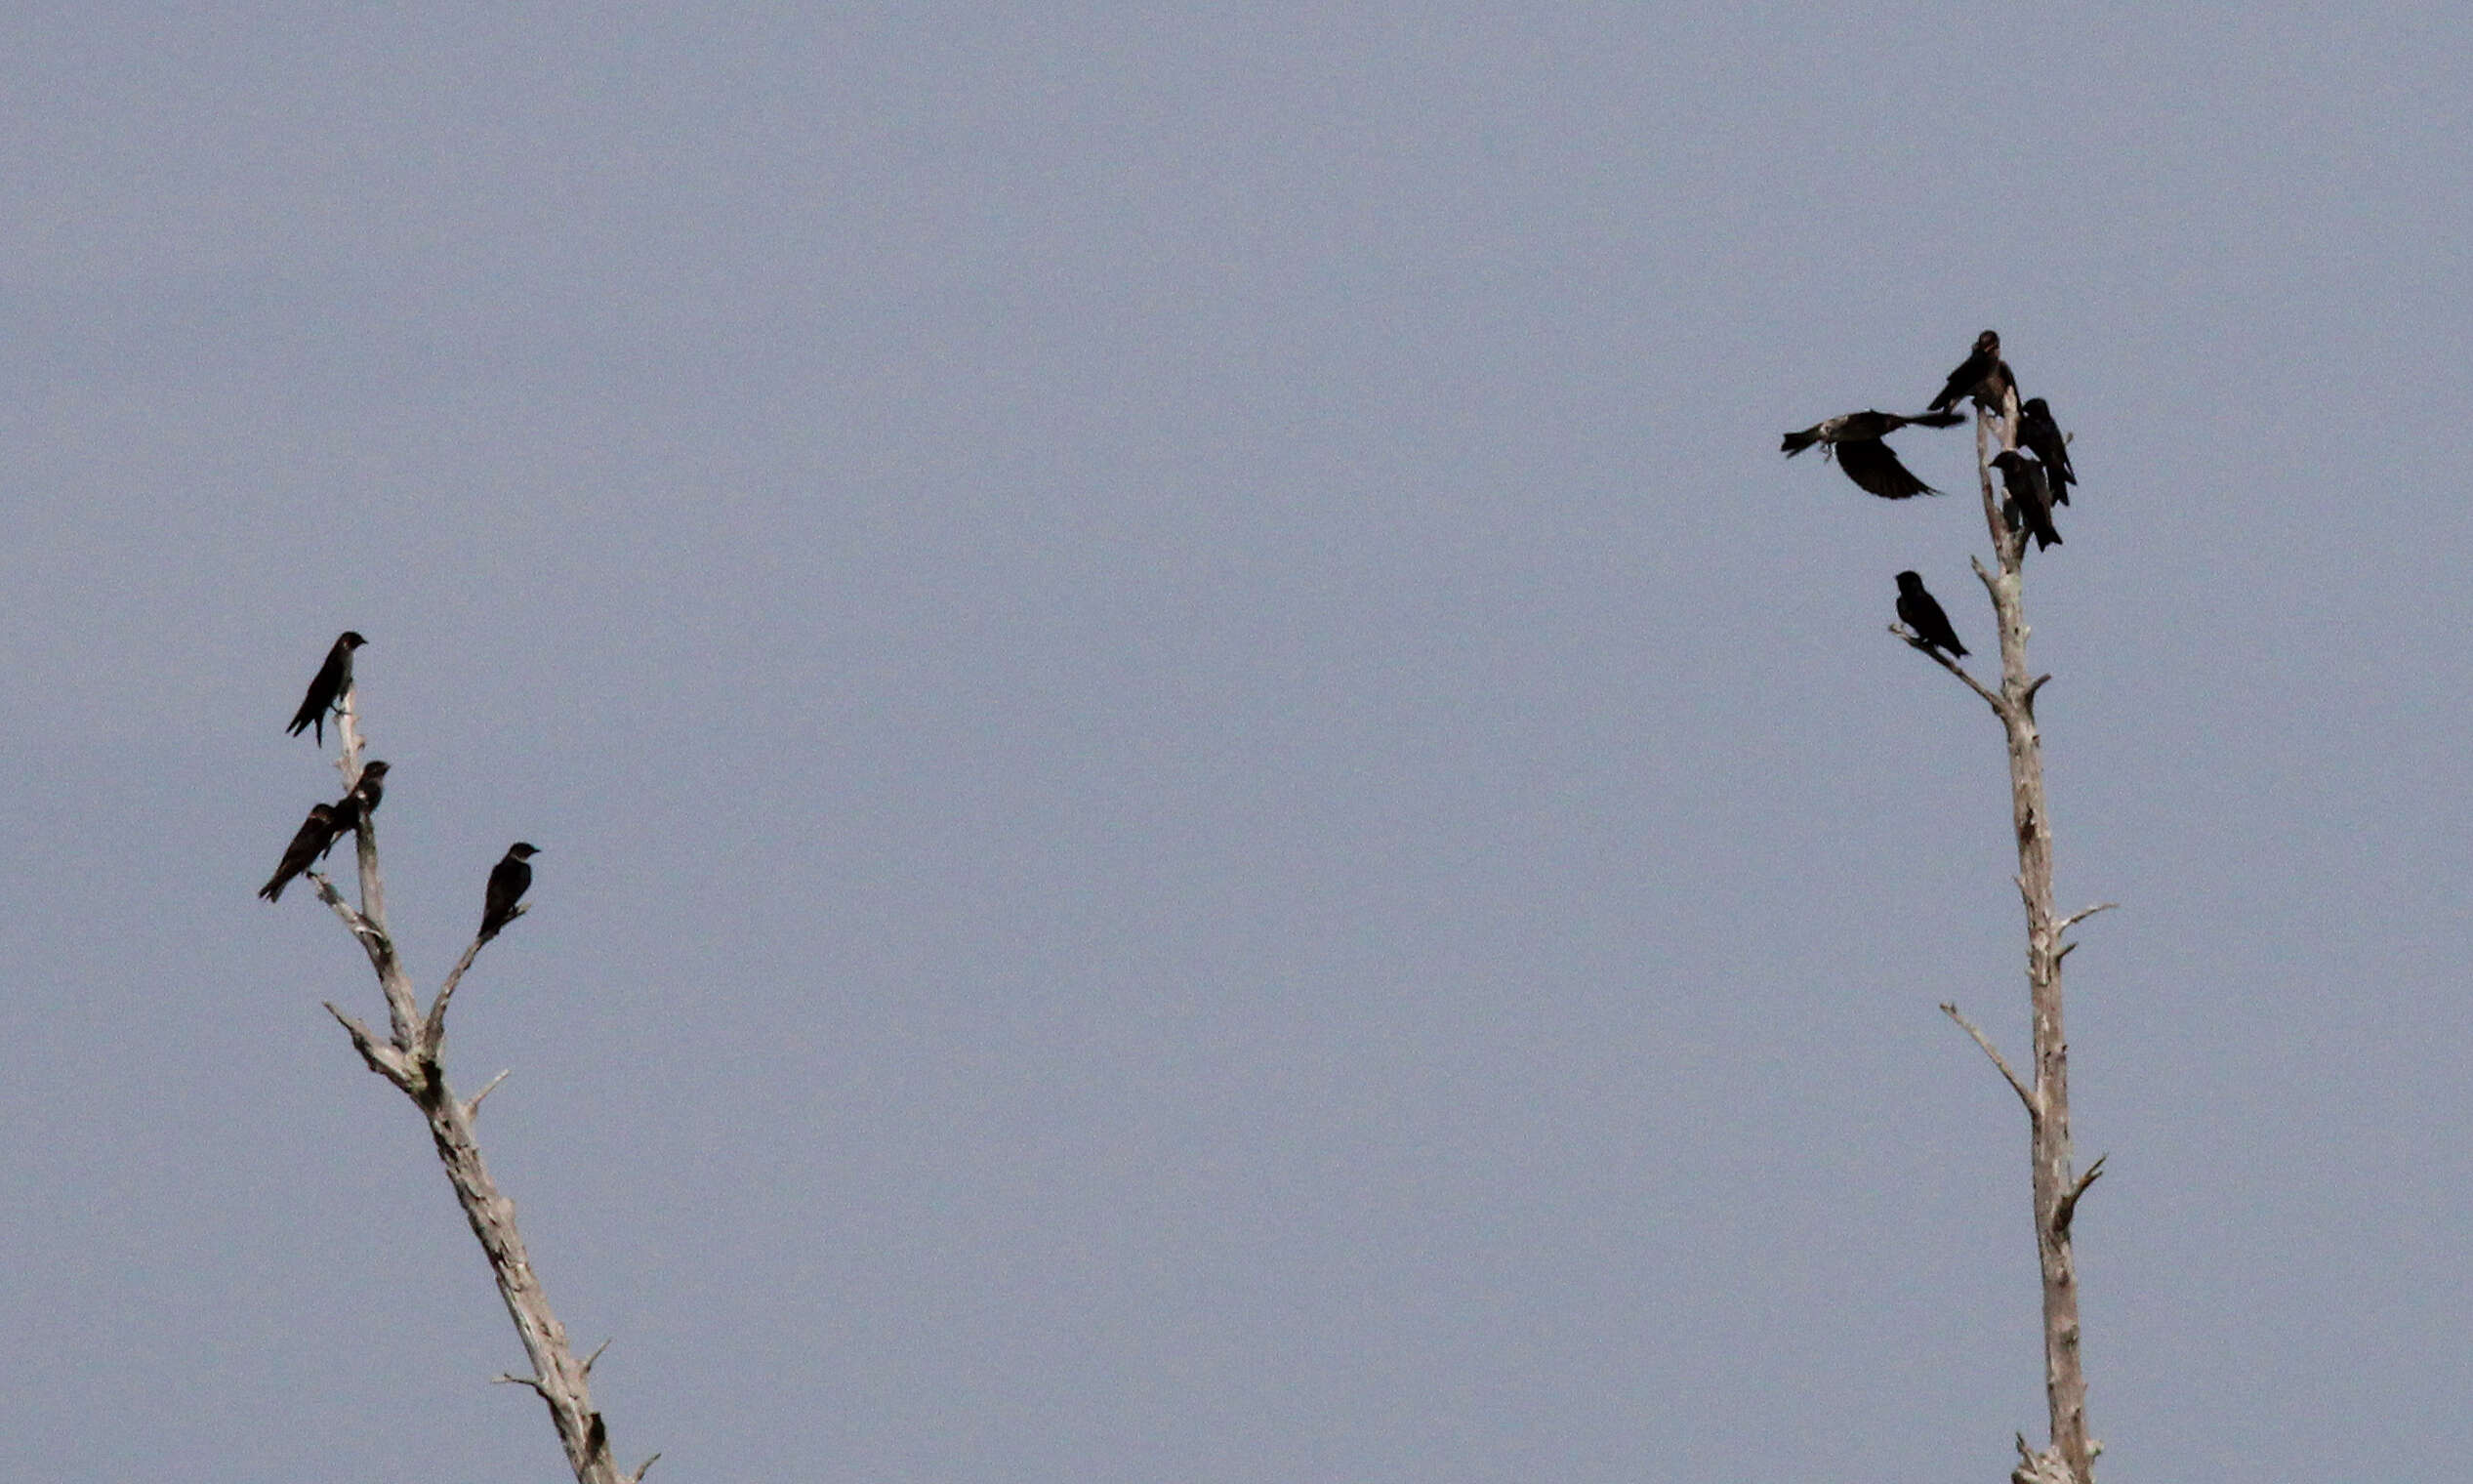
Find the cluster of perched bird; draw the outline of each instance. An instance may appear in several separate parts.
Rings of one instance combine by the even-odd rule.
[[[345,835],[356,835],[381,804],[390,763],[374,760],[366,763],[341,801],[313,804],[282,855],[276,871],[257,894],[269,902],[278,901],[285,887],[327,855]],[[334,642],[286,730],[288,736],[311,729],[322,748],[324,719],[340,710],[352,688],[353,653],[367,642],[359,633],[346,630]],[[520,913],[519,903],[533,877],[529,859],[538,849],[528,843],[516,842],[491,871],[485,892],[484,916],[478,936],[492,938]]]
[[[2001,356],[1999,334],[1988,329],[1979,335],[1968,357],[1950,373],[1943,388],[1922,414],[1903,415],[1868,410],[1832,417],[1808,429],[1785,434],[1781,449],[1789,458],[1818,444],[1860,489],[1886,500],[1940,493],[1913,474],[1886,444],[1886,435],[1908,426],[1949,428],[1964,421],[1957,406],[1962,399],[2003,415],[2018,392],[2015,377]],[[2002,514],[2012,529],[2033,535],[2039,551],[2063,543],[2053,523],[2053,506],[2070,504],[2068,488],[2078,481],[2069,457],[2068,443],[2043,397],[2017,402],[2016,448],[2005,449],[1991,462],[2001,473],[2004,494]],[[1897,573],[1896,615],[1915,633],[1918,645],[1959,657],[1967,653],[1943,610],[1914,570]]]

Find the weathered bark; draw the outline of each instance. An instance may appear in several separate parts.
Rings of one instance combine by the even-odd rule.
[[[360,942],[370,961],[387,1004],[391,1034],[383,1041],[331,1002],[326,1005],[368,1066],[405,1092],[422,1112],[451,1185],[482,1249],[532,1367],[531,1376],[501,1375],[497,1381],[529,1386],[545,1401],[577,1484],[637,1484],[658,1454],[630,1472],[620,1472],[610,1454],[605,1425],[590,1400],[589,1378],[596,1356],[577,1360],[528,1257],[515,1221],[514,1204],[500,1192],[489,1174],[473,1132],[479,1103],[498,1083],[495,1079],[469,1099],[458,1099],[448,1084],[441,1061],[446,1010],[457,986],[494,932],[474,939],[425,1013],[396,953],[387,922],[382,870],[372,822],[363,816],[355,840],[360,907],[349,905],[323,871],[309,872],[317,891]],[[356,722],[356,694],[348,688],[339,708],[340,766],[348,790],[359,779],[362,742]]]
[[[2030,1454],[2021,1439],[2018,1478],[2026,1484],[2065,1481],[2091,1484],[2093,1459],[2101,1447],[2088,1437],[2077,1279],[2071,1230],[2079,1199],[2101,1173],[2102,1159],[2074,1175],[2061,969],[2072,945],[2065,940],[2068,929],[2110,903],[2061,917],[2054,908],[2051,833],[2035,708],[2038,693],[2050,676],[2034,677],[2029,664],[2021,584],[2028,533],[2008,526],[1993,483],[1992,443],[1997,432],[2002,449],[2017,448],[2017,400],[2013,389],[1999,413],[1980,412],[1977,430],[1980,489],[1999,570],[1972,562],[1996,612],[2002,673],[1998,692],[1988,689],[1950,658],[1923,649],[1983,698],[2004,728],[2011,786],[2012,823],[2019,866],[2015,881],[2026,915],[2028,982],[2033,1033],[2032,1081],[2022,1080],[1982,1033],[1948,1003],[1941,1008],[1976,1040],[2019,1097],[2029,1117],[2032,1199],[2040,1269],[2050,1448]]]

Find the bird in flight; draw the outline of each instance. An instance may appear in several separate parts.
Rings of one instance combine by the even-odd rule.
[[[297,735],[301,730],[314,728],[317,744],[322,747],[323,720],[338,704],[352,682],[353,651],[367,642],[357,632],[346,631],[336,640],[309,687],[302,704],[289,725],[287,735]]]
[[[518,915],[518,902],[531,884],[533,872],[527,860],[539,850],[529,843],[516,842],[492,869],[486,886],[484,915],[478,936],[485,939],[493,937]]]
[[[1997,332],[1987,329],[1978,336],[1970,355],[1949,374],[1944,388],[1929,405],[1932,412],[1955,408],[1959,399],[1972,396],[1978,404],[1998,411],[2003,404],[2003,392],[2015,389],[2014,377],[1999,354],[1999,339]]]
[[[2063,505],[2070,503],[2067,486],[2078,482],[2070,462],[2067,441],[2042,397],[2029,398],[2021,404],[2019,441],[2034,454],[2056,478],[2051,487],[2054,502]]]
[[[1815,444],[1824,446],[1825,455],[1834,454],[1839,466],[1851,480],[1869,493],[1886,499],[1904,499],[1919,494],[1939,494],[1910,472],[1883,440],[1887,434],[1911,424],[1945,429],[1962,421],[1962,414],[1948,410],[1909,416],[1867,410],[1830,418],[1808,429],[1785,433],[1781,450],[1790,458]]]
[[[284,887],[309,868],[312,861],[332,845],[337,834],[334,806],[321,803],[311,805],[307,817],[286,848],[274,874],[257,894],[269,902],[278,901]]]
[[[2043,465],[2014,450],[2004,450],[1992,461],[2001,472],[2007,497],[2002,512],[2014,529],[2022,525],[2036,536],[2039,551],[2063,542],[2051,522],[2051,487]]]
[[[1918,573],[1909,570],[1895,574],[1899,593],[1894,604],[1897,616],[1914,634],[1913,644],[1928,650],[1940,650],[1958,658],[1969,652],[1958,639],[1951,623],[1941,606],[1925,588]]]

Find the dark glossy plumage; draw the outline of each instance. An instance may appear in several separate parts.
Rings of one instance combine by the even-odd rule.
[[[518,842],[512,845],[505,856],[492,868],[486,887],[484,914],[479,933],[483,938],[492,937],[513,920],[518,911],[518,902],[531,884],[533,872],[527,860],[539,851],[529,843]]]
[[[391,765],[382,761],[372,761],[365,765],[350,791],[333,806],[338,834],[356,831],[365,817],[373,813],[383,801],[385,778]]]
[[[2014,378],[1999,354],[1999,334],[1988,329],[1980,334],[1969,356],[1951,372],[1942,391],[1929,405],[1931,411],[1938,412],[1955,407],[1960,399],[1971,396],[1980,404],[1998,411],[2003,406],[2003,393],[2014,389]]]
[[[1942,650],[1953,656],[1963,657],[1969,652],[1958,639],[1942,607],[1924,587],[1918,573],[1903,570],[1895,576],[1899,592],[1895,603],[1896,616],[1914,633],[1920,647]]]
[[[274,874],[257,894],[269,902],[278,901],[282,891],[291,881],[307,871],[314,860],[330,847],[337,834],[333,806],[320,803],[311,806],[307,817],[286,848]]]
[[[1911,424],[1944,429],[1962,421],[1961,413],[1937,412],[1909,416],[1868,410],[1832,417],[1808,429],[1784,434],[1782,450],[1789,458],[1818,443],[1827,455],[1834,455],[1845,474],[1867,492],[1885,499],[1905,499],[1916,495],[1939,493],[1911,473],[1882,440],[1886,434]]]
[[[2051,414],[2045,399],[2037,396],[2021,403],[2019,441],[2040,461],[2055,478],[2051,486],[2054,503],[2065,505],[2070,503],[2067,486],[2078,482],[2070,461],[2067,440]]]
[[[315,741],[322,747],[323,719],[333,710],[351,683],[353,651],[367,642],[357,632],[346,631],[336,640],[309,685],[300,708],[288,726],[287,735],[297,735],[301,730],[314,728]]]
[[[2052,523],[2050,487],[2043,465],[2014,450],[2005,450],[1994,459],[1994,466],[2001,471],[2006,495],[2002,512],[2013,528],[2023,528],[2035,534],[2039,551],[2063,542]]]

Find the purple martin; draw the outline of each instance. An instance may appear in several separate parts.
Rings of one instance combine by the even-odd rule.
[[[484,915],[478,935],[484,939],[493,937],[514,920],[518,911],[518,901],[530,886],[533,873],[528,861],[538,848],[528,843],[516,842],[492,869],[486,886]]]
[[[323,720],[338,704],[352,681],[353,651],[367,642],[357,632],[346,631],[338,638],[309,685],[301,707],[289,724],[287,735],[297,735],[301,730],[314,727],[316,743],[322,747]]]
[[[1944,388],[1929,405],[1934,413],[1954,408],[1961,398],[1972,396],[1979,405],[2001,411],[2004,391],[2015,391],[2014,377],[1999,354],[1999,337],[1990,329],[1979,334],[1970,356],[1950,373]]]
[[[311,806],[307,817],[286,848],[274,874],[257,894],[270,902],[278,901],[282,890],[292,880],[305,872],[316,858],[332,845],[337,834],[334,806],[321,803]]]
[[[358,778],[346,796],[332,807],[338,835],[357,831],[365,818],[376,810],[383,799],[385,777],[391,765],[382,761],[372,761],[364,765]]]
[[[1834,454],[1841,471],[1863,490],[1884,499],[1905,499],[1917,494],[1939,494],[1912,474],[1882,440],[1888,433],[1911,424],[1944,429],[1963,421],[1962,415],[1955,412],[1932,412],[1908,417],[1870,410],[1830,418],[1808,429],[1784,434],[1782,450],[1789,458],[1817,443],[1824,447],[1825,456]]]
[[[1953,656],[1963,657],[1969,652],[1958,639],[1942,607],[1924,587],[1918,573],[1909,570],[1895,574],[1899,593],[1894,604],[1897,617],[1917,636],[1911,642],[1921,648],[1942,650]]]
[[[2054,501],[2065,506],[2070,503],[2067,486],[2078,482],[2070,461],[2067,443],[2043,397],[2029,398],[2021,404],[2019,441],[2034,454],[2056,478],[2051,487]]]
[[[2006,494],[2002,513],[2013,529],[2022,527],[2035,535],[2039,551],[2063,542],[2052,524],[2050,487],[2043,465],[2013,450],[2005,450],[1993,460],[1994,466],[2001,471]]]

